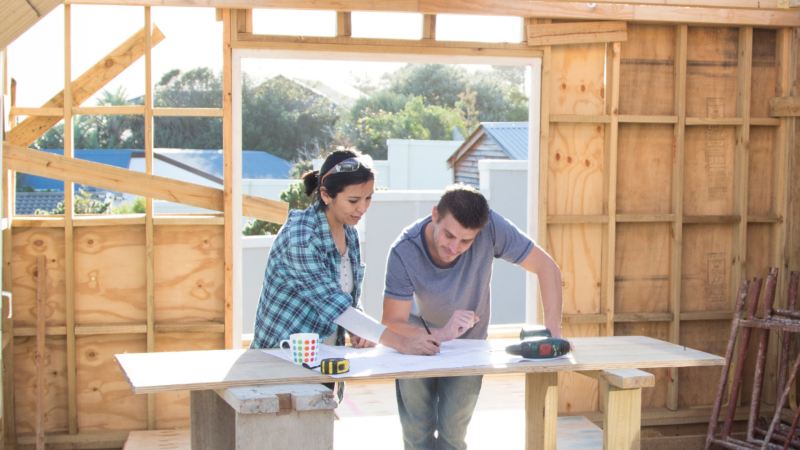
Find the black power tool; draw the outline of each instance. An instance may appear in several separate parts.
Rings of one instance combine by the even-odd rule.
[[[567,354],[571,348],[570,343],[564,339],[548,337],[534,340],[529,340],[506,347],[506,352],[513,355],[518,355],[528,359],[545,359],[558,357]]]

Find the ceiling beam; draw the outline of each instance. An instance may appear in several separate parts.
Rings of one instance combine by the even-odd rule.
[[[426,14],[451,13],[464,14],[505,15],[525,17],[639,21],[699,24],[750,25],[773,27],[790,27],[800,26],[800,19],[794,10],[784,8],[781,0],[671,0],[667,5],[664,0],[635,0],[629,3],[611,0],[589,2],[565,0],[361,0],[148,0],[66,0],[69,4],[109,4],[118,5],[208,7],[227,8],[280,8],[349,11],[377,11],[414,12]]]

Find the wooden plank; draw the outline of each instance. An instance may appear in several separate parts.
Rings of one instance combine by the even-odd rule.
[[[604,214],[570,214],[562,215],[550,215],[547,220],[547,223],[552,224],[592,224],[607,223],[609,219],[608,215]]]
[[[734,28],[704,27],[690,27],[688,31],[687,64],[687,75],[686,84],[687,88],[686,103],[688,117],[716,119],[737,117],[737,96],[732,94],[737,92],[737,78],[738,30]],[[687,120],[687,124],[692,122]]]
[[[432,14],[424,14],[423,17],[423,24],[422,39],[427,40],[436,41],[436,15]]]
[[[556,424],[558,409],[558,373],[538,373],[525,375],[525,406],[526,410],[525,441],[526,450],[542,449],[547,450],[556,450]]]
[[[605,131],[603,125],[573,124],[556,124],[551,126],[547,152],[547,172],[542,174],[548,178],[548,190],[546,194],[548,198],[548,215],[561,215],[604,214],[604,187],[605,153],[604,149]]]
[[[604,447],[602,443],[603,437],[603,431],[596,425],[583,416],[565,416],[557,418],[557,448],[560,450],[600,450]]]
[[[417,40],[338,37],[294,36],[258,35],[247,33],[239,33],[232,45],[234,49],[262,49],[296,51],[333,52],[362,53],[397,55],[436,55],[498,57],[524,58],[541,56],[541,50],[536,47],[530,47],[524,44],[490,43],[485,43],[450,41],[429,41]]]
[[[602,283],[601,276],[601,247],[603,227],[599,225],[549,225],[548,230],[547,248],[549,252],[559,264],[562,273],[563,299],[563,314],[602,314],[600,300]]]
[[[125,443],[123,450],[144,450],[163,449],[186,450],[191,450],[190,441],[190,433],[188,429],[161,429],[150,431],[131,431],[129,436]]]
[[[743,118],[706,118],[690,117],[686,119],[686,126],[739,126],[743,124]],[[713,98],[714,101],[718,100],[718,98]]]
[[[237,183],[238,178],[235,172],[237,165],[235,158],[240,162],[239,155],[234,155],[233,90],[233,55],[232,44],[236,39],[237,26],[236,17],[230,10],[223,11],[223,100],[223,134],[222,138],[223,154],[223,200],[222,209],[224,217],[223,238],[223,245],[221,257],[223,262],[222,285],[223,293],[222,310],[225,326],[225,348],[235,348],[234,340],[240,339],[235,335],[233,317],[234,305],[237,301],[234,276],[237,272],[235,257],[234,240],[239,231],[239,224],[241,219],[236,212],[237,204],[234,200],[234,195],[240,187]]]
[[[224,260],[225,243],[223,229],[218,226],[156,226],[154,233],[154,265],[159,268],[155,275],[155,324],[173,324],[199,322],[223,322],[225,318],[225,277],[223,267],[220,262]]]
[[[660,115],[656,116],[642,115],[619,115],[619,123],[628,123],[651,124],[673,124],[677,123],[677,117],[670,115]],[[625,88],[624,92],[629,92],[629,90]]]
[[[45,407],[46,409],[44,364],[45,354],[45,313],[47,292],[46,269],[46,258],[40,254],[36,259],[36,272],[35,276],[37,281],[36,298],[37,310],[36,343],[36,351],[34,360],[36,368],[36,450],[44,450],[45,446]]]
[[[77,399],[76,344],[74,331],[75,327],[75,277],[74,254],[74,184],[69,180],[64,180],[64,242],[65,246],[64,263],[66,326],[68,420],[70,433],[77,433],[78,429],[77,406]],[[72,107],[81,103],[80,99],[76,99],[77,92],[74,88],[71,78],[72,67],[71,62],[71,6],[65,4],[64,11],[64,87],[63,94],[64,116],[64,157],[68,160],[74,159],[74,150],[73,133],[74,127]]]
[[[774,97],[769,100],[769,117],[796,117],[800,116],[800,97],[792,96],[784,96],[782,97]]]
[[[684,232],[684,241],[682,263],[682,293],[681,312],[689,312],[729,310],[732,295],[730,280],[733,268],[733,249],[734,231],[731,225],[686,225]]]
[[[336,11],[336,37],[352,37],[352,32],[351,13],[348,11]]]
[[[36,385],[37,375],[35,363],[36,345],[36,337],[14,337],[14,354],[8,356],[14,359],[14,372],[9,374],[14,380],[14,409],[16,437],[24,435],[28,435],[32,437],[30,444],[35,445],[36,425]],[[66,371],[66,345],[64,337],[47,338],[44,363],[45,387],[47,394],[47,412],[44,417],[45,431],[49,442],[50,433],[68,430],[68,393]]]
[[[751,122],[756,118],[765,118],[770,116],[770,101],[778,91],[778,72],[777,41],[778,30],[770,29],[754,29],[753,33],[751,81]]]
[[[71,112],[75,115],[85,115],[102,116],[106,115],[110,116],[117,115],[144,115],[144,106],[140,105],[123,105],[121,106],[102,106],[80,107],[73,107]]]
[[[600,123],[607,124],[611,122],[611,118],[609,114],[593,115],[571,114],[555,114],[550,116],[551,123]]]
[[[747,196],[746,217],[748,221],[752,221],[753,216],[769,217],[775,214],[777,206],[776,202],[780,186],[776,184],[778,179],[775,169],[779,169],[777,165],[782,153],[777,141],[777,128],[751,127],[748,151],[748,179],[755,182],[748,183]]]
[[[77,361],[77,386],[80,393],[77,403],[80,432],[97,432],[111,430],[123,430],[142,429],[146,427],[146,396],[139,396],[132,393],[126,384],[124,375],[114,361],[114,354],[129,352],[144,352],[146,348],[146,338],[142,335],[93,335],[76,337]]]
[[[527,28],[527,43],[532,46],[551,45],[569,45],[595,43],[618,42],[627,40],[627,27],[626,22],[614,21],[603,21],[601,22],[565,22],[546,24],[540,24]]]
[[[284,8],[293,9],[352,10],[414,12],[430,14],[450,13],[457,14],[512,15],[527,17],[638,21],[676,23],[703,23],[729,25],[800,26],[800,19],[790,10],[774,8],[770,9],[762,8],[752,0],[731,0],[738,4],[749,5],[741,9],[728,8],[732,2],[720,0],[705,0],[700,7],[688,0],[682,0],[674,5],[664,5],[663,1],[651,0],[637,1],[638,4],[598,2],[591,3],[570,1],[536,0],[521,2],[513,0],[397,0],[378,2],[371,0],[355,0],[346,2],[331,0],[317,0],[313,2],[298,0],[210,0],[202,3],[206,7],[231,8]],[[108,4],[149,6],[198,6],[197,0],[70,0],[74,4]]]
[[[112,216],[104,215],[76,217],[73,222],[74,227],[95,227],[129,225],[145,225],[145,214],[126,214]],[[217,215],[196,214],[198,215],[159,215],[154,217],[154,225],[223,225],[224,221],[222,217]],[[11,227],[15,229],[34,228],[64,228],[64,217],[28,216],[15,216]]]
[[[641,388],[625,389],[613,386],[604,379],[602,384],[603,388],[604,419],[603,424],[604,432],[603,449],[623,449],[636,450],[640,449],[641,406],[642,402],[641,395]]]
[[[143,28],[108,54],[74,81],[66,83],[72,93],[72,103],[78,106],[88,99],[143,55],[145,31]],[[61,117],[30,117],[8,131],[5,139],[10,142],[22,146],[28,146],[59,121]],[[61,91],[44,104],[44,108],[63,107],[70,112],[72,108],[72,104],[65,104],[65,92]],[[164,36],[158,28],[154,28],[152,38],[153,46],[164,40]]]
[[[613,336],[615,304],[616,250],[616,214],[618,209],[617,205],[619,124],[618,120],[620,91],[620,59],[621,47],[620,43],[616,42],[607,46],[606,62],[608,82],[607,111],[612,120],[607,127],[604,168],[605,209],[609,216],[609,220],[605,230],[603,246],[602,276],[603,290],[601,294],[601,301],[602,307],[607,316],[605,327],[605,335]]]
[[[192,390],[215,389],[234,386],[317,383],[329,381],[330,377],[303,368],[258,350],[232,350],[223,350],[116,354],[116,357],[135,394],[188,389]],[[436,361],[431,361],[429,369],[409,371],[398,370],[390,373],[375,373],[357,376],[347,375],[339,379],[346,381],[356,378],[360,380],[432,376],[454,376],[478,374],[547,373],[630,368],[707,367],[723,365],[724,359],[712,354],[642,336],[616,336],[612,337],[572,337],[574,345],[573,357],[541,361],[522,361],[511,365],[493,364],[479,364],[456,368],[436,368]],[[514,341],[484,342],[488,353],[491,348],[501,348]]]
[[[620,103],[621,121],[625,121],[625,115],[640,116],[647,119],[655,115],[675,124],[674,109],[675,81],[674,77],[675,47],[675,26],[644,24],[629,24],[628,29],[629,39],[622,44],[620,81],[621,89]]]
[[[84,227],[76,229],[74,234],[75,312],[75,322],[79,325],[147,323],[146,278],[146,252],[144,227],[138,225],[130,226],[100,227]]]
[[[650,223],[673,222],[675,215],[673,214],[617,214],[617,223]]]
[[[153,115],[157,117],[223,117],[223,110],[220,108],[176,108],[158,107],[153,109]]]
[[[223,211],[223,190],[216,189],[157,176],[149,175],[101,164],[67,158],[18,146],[5,142],[3,160],[8,169],[56,179],[69,180],[83,184],[149,197],[153,197],[219,211]],[[246,216],[282,224],[288,213],[288,207],[286,203],[249,196],[243,196],[243,209]]]
[[[144,229],[145,251],[144,258],[146,325],[146,349],[149,353],[155,350],[155,300],[154,229],[153,220],[154,212],[153,199],[148,197],[145,201],[145,224]],[[143,133],[145,160],[145,172],[148,176],[153,174],[154,154],[154,116],[153,111],[154,101],[152,77],[152,46],[150,32],[146,36],[144,60],[145,64],[144,115],[144,128]],[[148,429],[155,429],[155,412],[156,404],[154,395],[148,395],[147,402],[146,420]],[[144,28],[149,31],[152,27],[151,7],[144,7]]]
[[[674,109],[679,121],[674,126],[675,146],[675,152],[673,160],[672,193],[672,212],[676,215],[672,227],[672,251],[670,273],[670,309],[674,317],[669,329],[669,341],[678,344],[680,336],[680,322],[682,286],[683,256],[683,234],[685,158],[686,106],[688,62],[688,26],[679,24],[676,28],[675,39],[675,88]],[[676,410],[678,406],[679,375],[677,370],[672,369],[669,373],[666,398],[667,409]]]
[[[666,312],[668,313],[616,313],[614,317],[615,322],[620,323],[643,322],[671,322],[674,318],[674,314]],[[616,335],[623,335],[622,332]]]
[[[680,319],[683,321],[720,320],[730,321],[733,316],[733,312],[729,311],[700,311],[696,312],[687,312],[681,313]]]

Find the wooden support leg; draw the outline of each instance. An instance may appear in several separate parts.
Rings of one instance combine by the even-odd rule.
[[[641,388],[646,387],[653,387],[655,378],[652,374],[635,369],[605,370],[599,378],[603,398],[604,412],[604,433],[603,446],[604,450],[640,450],[641,409]]]
[[[556,450],[556,444],[558,398],[558,373],[526,373],[526,450]]]

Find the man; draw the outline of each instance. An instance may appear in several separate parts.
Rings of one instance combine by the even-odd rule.
[[[408,226],[393,244],[388,258],[383,307],[383,323],[397,332],[410,335],[429,332],[441,342],[457,338],[486,339],[490,312],[490,287],[493,258],[502,258],[538,275],[545,314],[545,324],[555,338],[561,336],[561,273],[553,259],[510,222],[490,209],[485,198],[476,189],[463,185],[454,185],[447,188],[431,215]],[[466,449],[465,436],[482,384],[482,376],[466,376],[396,380],[396,394],[406,450],[437,450]]]

